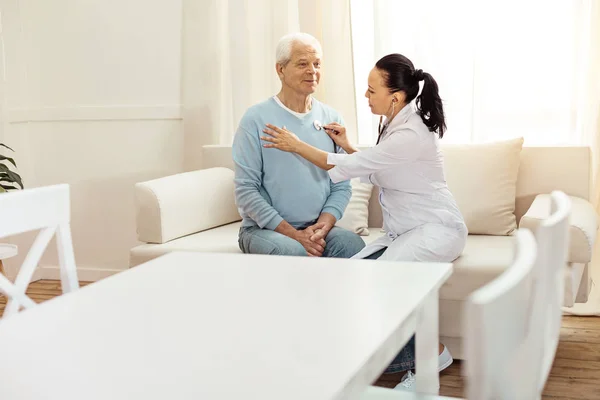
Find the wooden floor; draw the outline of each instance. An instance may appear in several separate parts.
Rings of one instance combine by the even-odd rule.
[[[564,316],[563,320],[559,345],[552,370],[543,394],[543,399],[567,399],[571,400],[586,399],[600,399],[600,317],[586,317]],[[450,367],[442,372],[440,378],[440,395],[455,397],[463,397],[464,382],[461,373],[461,361],[455,361]],[[375,383],[379,386],[394,387],[399,382],[403,374],[384,375]]]
[[[581,317],[565,316],[563,320],[560,343],[552,370],[544,394],[544,399],[600,399],[600,317]],[[458,397],[463,396],[463,380],[461,376],[460,361],[456,361],[453,365],[446,370],[442,372],[440,395]],[[29,286],[28,294],[35,302],[42,302],[61,294],[60,282],[56,281],[36,281]],[[382,376],[375,384],[380,386],[393,387],[399,382],[402,374],[395,374]],[[0,316],[4,310],[6,299],[0,295]],[[89,283],[82,282],[82,287]]]

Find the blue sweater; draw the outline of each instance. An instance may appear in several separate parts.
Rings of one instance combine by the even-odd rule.
[[[324,125],[333,122],[343,123],[341,116],[334,110],[313,98],[312,107],[308,114],[300,118],[283,109],[272,97],[267,100],[250,107],[242,118],[234,138],[232,153],[235,166],[235,198],[240,214],[243,218],[242,226],[255,226],[273,230],[284,220],[296,228],[302,228],[316,221],[322,212],[331,213],[338,221],[342,216],[351,196],[351,189],[349,181],[332,183],[327,172],[315,166],[298,155],[273,148],[264,148],[260,137],[267,135],[262,131],[267,123],[280,127],[284,126],[304,141],[327,152],[341,152],[323,129],[317,130],[313,124],[316,119]]]

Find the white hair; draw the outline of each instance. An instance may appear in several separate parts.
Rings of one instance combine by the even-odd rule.
[[[313,47],[318,54],[322,55],[322,48],[320,42],[310,34],[301,32],[286,34],[279,41],[276,48],[276,61],[278,64],[285,65],[291,60],[292,47],[295,42]]]

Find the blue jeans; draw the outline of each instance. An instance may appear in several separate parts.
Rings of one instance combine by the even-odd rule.
[[[395,373],[415,369],[415,361],[416,357],[415,352],[415,336],[413,335],[406,345],[399,352],[392,362],[386,369],[383,373],[388,374]],[[384,248],[366,257],[365,259],[369,259],[376,260],[385,252],[386,248]]]
[[[271,230],[255,227],[242,227],[239,232],[239,237],[238,241],[240,249],[245,253],[256,254],[264,254],[294,256],[307,256],[307,252],[299,242],[286,236]],[[365,247],[365,243],[359,235],[344,229],[334,226],[325,238],[326,244],[322,257],[345,258],[350,258],[356,254]]]

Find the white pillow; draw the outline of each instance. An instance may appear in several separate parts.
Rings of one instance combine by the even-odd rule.
[[[457,202],[470,234],[499,235],[511,235],[517,227],[515,213],[516,185],[520,163],[520,156],[523,144],[523,138],[488,143],[442,146],[447,183]]]
[[[362,236],[369,236],[368,223],[369,212],[368,214],[369,200],[372,193],[373,185],[366,183],[361,183],[359,178],[351,179],[352,194],[351,198],[343,216],[335,225],[355,233]]]

